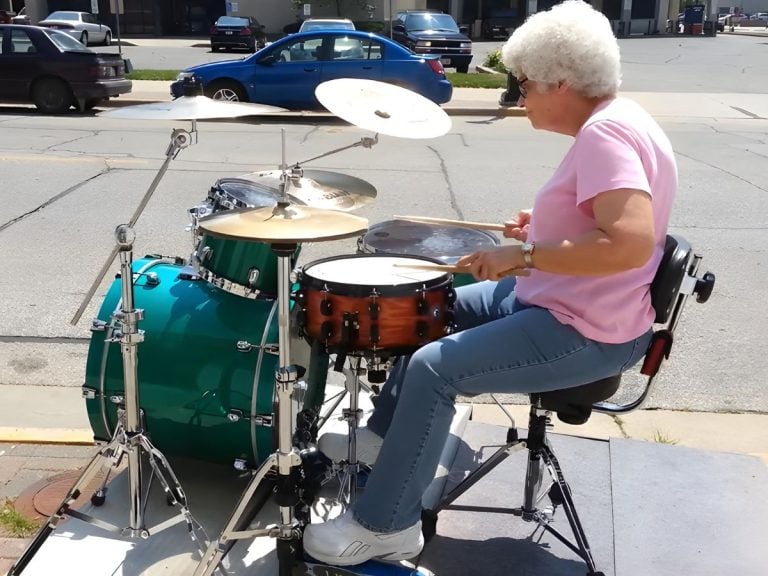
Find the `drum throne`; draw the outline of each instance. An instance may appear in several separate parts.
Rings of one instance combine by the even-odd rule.
[[[648,397],[663,362],[670,355],[675,330],[688,297],[695,294],[697,303],[705,303],[711,294],[715,280],[715,275],[708,271],[698,278],[697,273],[701,258],[681,236],[669,235],[666,240],[665,250],[651,287],[652,303],[656,313],[654,334],[639,372],[647,378],[638,397],[622,405],[608,401],[619,389],[621,374],[569,389],[531,395],[527,438],[520,438],[513,419],[507,433],[507,442],[447,494],[434,509],[424,510],[422,515],[424,538],[428,540],[435,534],[438,514],[443,509],[510,514],[520,517],[527,522],[534,522],[553,535],[582,559],[588,567],[588,576],[603,576],[597,570],[586,535],[575,507],[570,488],[547,437],[547,430],[554,412],[562,422],[573,425],[585,424],[593,411],[611,414],[624,414],[640,408]],[[522,507],[507,508],[455,505],[455,501],[515,451],[528,448],[527,468]],[[550,524],[558,506],[562,506],[572,532],[572,542]],[[549,498],[552,506],[542,507],[544,496]],[[545,469],[550,481],[544,485]]]

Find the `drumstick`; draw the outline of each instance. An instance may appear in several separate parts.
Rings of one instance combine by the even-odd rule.
[[[464,266],[433,264],[428,263],[420,264],[394,263],[393,266],[399,268],[406,268],[414,270],[433,271],[439,271],[449,273],[468,273],[469,268]],[[529,276],[531,271],[524,269],[512,269],[505,272],[504,275],[525,276]]]
[[[410,221],[429,224],[441,224],[454,225],[474,229],[481,230],[504,231],[506,227],[502,224],[488,223],[466,221],[420,216],[399,216],[395,215],[393,219]]]

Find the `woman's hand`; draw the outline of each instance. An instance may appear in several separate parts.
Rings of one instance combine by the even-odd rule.
[[[528,231],[531,218],[532,210],[528,209],[519,211],[516,219],[504,223],[505,229],[503,232],[503,237],[510,238],[523,242],[527,241]]]
[[[455,265],[462,267],[467,267],[469,272],[478,280],[498,280],[516,271],[526,267],[519,246],[503,246],[488,250],[478,251],[460,258]],[[519,275],[527,275],[527,273]]]

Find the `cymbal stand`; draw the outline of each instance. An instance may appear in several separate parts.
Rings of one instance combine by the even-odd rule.
[[[293,169],[300,169],[301,165],[309,162],[335,154],[342,151],[357,147],[362,147],[368,149],[370,149],[378,143],[378,133],[373,138],[369,137],[362,137],[359,141],[349,145],[329,151],[320,155],[308,159],[301,162],[297,162],[293,165]],[[286,165],[284,160],[281,168],[285,173]]]
[[[19,575],[65,516],[72,517],[107,531],[131,538],[147,539],[152,535],[185,520],[191,538],[202,549],[201,540],[207,542],[208,538],[200,524],[191,515],[183,489],[166,458],[150,441],[144,433],[138,393],[138,362],[137,347],[144,339],[143,331],[138,329],[138,322],[143,319],[143,310],[134,308],[132,260],[132,251],[135,233],[128,225],[119,225],[115,232],[120,259],[122,294],[121,309],[113,315],[121,326],[111,341],[121,343],[125,387],[124,406],[118,413],[119,420],[112,438],[108,444],[101,448],[69,491],[57,510],[40,530],[29,546],[9,572],[10,576]],[[107,463],[116,468],[127,454],[129,487],[130,511],[128,527],[121,528],[70,508]],[[168,503],[180,508],[177,515],[149,529],[145,525],[145,512],[152,480],[156,475],[164,490]],[[146,454],[152,470],[147,490],[143,491],[142,453]]]
[[[193,142],[197,143],[197,135],[196,120],[191,120],[191,131],[176,129],[172,131],[169,145],[165,153],[166,158],[142,199],[127,225],[128,229],[133,229],[166,172],[171,160],[176,158],[181,150],[189,146],[192,142],[192,134],[196,135]],[[77,324],[116,257],[121,250],[120,243],[117,242],[85,296],[80,306],[70,322],[73,326]]]
[[[193,576],[211,576],[228,552],[232,540],[261,537],[276,538],[277,556],[280,576],[291,576],[294,564],[301,550],[301,526],[294,513],[294,508],[300,501],[296,470],[303,464],[299,452],[293,445],[293,395],[299,378],[297,367],[290,364],[290,330],[289,326],[290,296],[289,292],[292,258],[296,248],[296,243],[271,245],[278,258],[278,323],[279,367],[276,371],[275,378],[278,412],[278,450],[267,458],[253,473],[253,477],[240,498],[233,513],[218,539],[210,544]],[[280,523],[269,525],[262,529],[242,530],[237,527],[243,526],[247,509],[260,484],[272,469],[277,469],[277,480],[274,493],[279,509]],[[285,130],[281,130],[283,155],[281,185],[281,199],[275,207],[276,212],[284,209],[289,205],[287,191],[289,180],[286,174],[285,153]]]
[[[143,331],[138,329],[138,322],[143,319],[143,310],[134,308],[132,253],[135,237],[134,226],[150,199],[172,159],[191,143],[191,134],[185,130],[173,129],[165,160],[128,224],[119,225],[115,231],[115,246],[72,320],[73,325],[78,322],[116,256],[120,255],[121,283],[122,290],[121,309],[113,315],[119,326],[111,341],[121,343],[125,389],[124,406],[118,410],[118,422],[111,440],[99,450],[67,494],[57,510],[41,528],[30,544],[9,572],[10,576],[20,575],[36,553],[65,516],[75,518],[104,530],[132,538],[148,539],[151,533],[159,532],[182,521],[186,521],[190,537],[202,548],[201,540],[208,540],[203,528],[191,515],[183,489],[164,455],[155,447],[144,433],[138,393],[138,360],[137,347],[143,340]],[[117,468],[126,454],[128,465],[130,511],[128,527],[121,528],[72,509],[72,505],[106,464]],[[168,503],[179,508],[179,515],[148,529],[145,525],[145,512],[152,480],[155,474],[163,487]],[[146,492],[143,493],[142,453],[147,455],[152,471]],[[192,132],[197,130],[193,119]]]

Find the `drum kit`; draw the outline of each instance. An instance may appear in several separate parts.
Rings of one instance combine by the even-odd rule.
[[[172,160],[196,139],[196,120],[270,114],[281,109],[263,105],[215,101],[198,94],[199,86],[191,85],[186,95],[174,101],[121,108],[104,114],[114,118],[191,120],[192,131],[173,129],[165,160],[128,223],[115,229],[115,244],[71,322],[76,325],[118,255],[121,273],[109,288],[93,326],[83,393],[95,438],[105,443],[9,573],[18,576],[66,515],[123,536],[142,539],[183,521],[203,554],[195,576],[213,575],[236,539],[275,537],[280,575],[289,575],[300,554],[303,527],[312,520],[309,508],[316,491],[310,475],[318,426],[328,417],[319,414],[331,355],[336,355],[334,369],[347,372],[350,406],[342,412],[351,436],[342,479],[347,505],[354,500],[360,466],[355,457],[355,431],[362,414],[357,402],[362,374],[372,383],[384,381],[389,361],[452,331],[453,273],[458,256],[499,243],[493,235],[459,225],[396,219],[369,227],[367,219],[349,213],[376,200],[376,188],[359,178],[286,164],[283,130],[281,169],[222,179],[214,184],[206,201],[190,209],[193,249],[189,260],[152,255],[133,261],[134,227]],[[330,112],[376,135],[313,159],[356,146],[372,147],[380,134],[406,138],[434,138],[450,130],[450,119],[438,106],[409,90],[374,81],[343,79],[322,83],[315,94]],[[212,543],[190,511],[184,491],[164,453],[223,463],[251,472],[252,478],[219,537]],[[128,527],[121,528],[74,509],[73,504],[104,467],[117,468],[126,456],[130,507]],[[146,527],[145,461],[162,486],[169,504],[178,508],[178,515],[152,528]],[[326,258],[295,268],[301,245],[358,236],[358,254]],[[254,496],[268,482],[279,509],[279,522],[262,529],[249,530]],[[109,471],[103,485],[90,499],[96,507],[105,502]]]

